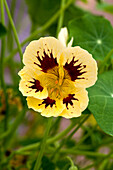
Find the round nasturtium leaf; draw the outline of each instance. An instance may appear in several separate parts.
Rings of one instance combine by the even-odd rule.
[[[89,98],[89,104],[88,108],[93,114],[98,124],[103,131],[108,134],[112,136],[113,136],[113,71],[109,71],[109,72],[104,73],[101,75],[99,75],[99,77],[96,83],[92,88],[91,86],[88,90]]]
[[[109,21],[103,17],[101,16],[94,16],[90,14],[87,14],[80,18],[76,19],[70,21],[68,27],[70,35],[70,37],[73,37],[74,39],[73,46],[79,46],[85,49],[91,53],[95,59],[99,60],[103,60],[104,58],[109,52],[113,47],[113,29]]]

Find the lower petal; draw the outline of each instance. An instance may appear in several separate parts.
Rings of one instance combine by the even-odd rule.
[[[42,102],[42,100],[34,98],[35,97],[27,97],[26,101],[27,100],[28,109],[29,108],[31,108],[36,111],[41,112],[44,110],[44,105],[40,105]]]
[[[65,109],[65,106],[63,104],[61,100],[56,100],[58,101],[53,100],[48,97],[47,98],[42,100],[34,98],[35,97],[27,97],[27,103],[29,108],[31,108],[36,111],[41,112],[41,116],[42,115],[46,117],[51,117],[51,116],[55,117],[59,116],[61,112]]]
[[[68,97],[63,99],[63,103],[66,107],[60,115],[61,116],[65,117],[66,118],[78,117],[80,116],[82,111],[83,111],[87,108],[89,99],[88,98],[88,94],[86,90],[85,89],[77,88],[77,89],[74,94],[69,94]]]
[[[61,112],[60,116],[67,118],[67,119],[75,117],[79,117],[81,114],[80,107],[76,105],[76,108],[72,108],[68,110],[66,109],[64,109],[62,113]]]
[[[50,116],[56,117],[60,115],[61,113],[65,108],[65,107],[62,103],[62,101],[58,100],[57,100],[55,105],[53,105],[53,107],[48,106],[48,107],[41,112],[41,115],[47,117],[52,117]]]

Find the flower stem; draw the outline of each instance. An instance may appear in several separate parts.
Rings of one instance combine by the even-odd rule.
[[[71,123],[68,127],[57,135],[53,137],[51,137],[51,138],[47,140],[47,144],[53,143],[54,142],[60,139],[68,133],[70,132],[70,130],[76,125],[73,123]],[[19,153],[23,152],[27,150],[30,150],[38,148],[40,144],[40,142],[37,142],[37,143],[26,146],[17,150],[16,152]]]
[[[74,164],[72,160],[69,156],[65,157],[70,161],[71,166],[74,166]]]
[[[13,136],[19,125],[22,121],[26,113],[27,108],[25,105],[25,108],[20,112],[19,112],[17,117],[10,129],[9,133],[7,137],[8,141],[7,139],[5,143],[7,148],[8,147],[9,147],[11,141]]]
[[[7,4],[6,0],[4,0],[4,4],[7,12],[7,14],[9,18],[10,24],[11,24],[14,35],[15,39],[18,49],[20,55],[21,65],[23,65],[22,62],[22,56],[23,56],[20,43],[19,44],[19,39],[16,31],[14,23],[11,16],[9,8]]]
[[[8,138],[7,142],[9,143],[10,140],[12,136],[15,132],[18,126],[21,122],[24,117],[26,112],[26,108],[24,108],[18,115],[16,119],[10,128],[4,133],[0,135],[0,139],[8,137],[6,138]],[[9,144],[8,143],[8,145],[9,145]]]
[[[113,151],[112,151],[108,154],[103,154],[103,156],[101,155],[99,156],[98,154],[97,158],[98,156],[102,159],[99,159],[92,164],[89,165],[84,168],[80,169],[83,170],[88,170],[88,169],[97,165],[98,165],[105,160],[110,159],[108,158],[113,158],[112,153],[113,155]],[[103,153],[98,153],[101,154]],[[96,154],[95,155],[96,157]]]
[[[94,128],[91,129],[86,135],[82,137],[78,143],[76,144],[75,148],[78,148],[80,145],[81,144],[89,137],[87,136],[90,136],[97,127],[98,126],[97,123],[94,127]]]
[[[46,143],[46,144],[50,144],[53,143],[58,140],[65,136],[74,128],[75,124],[75,122],[72,122],[68,127],[57,135],[48,139]],[[31,144],[22,148],[21,148],[16,151],[15,150],[15,154],[14,152],[10,155],[14,154],[12,155],[16,154],[20,154],[23,153],[21,154],[25,153],[25,151],[31,150],[35,150],[36,149],[40,146],[40,142],[38,142],[34,144]]]
[[[14,39],[12,38],[14,38],[12,34],[12,31],[10,21],[8,21],[8,25],[7,28],[8,26],[7,40],[7,45],[8,51],[12,51],[13,47]],[[10,12],[13,20],[14,16],[14,13],[16,4],[16,0],[13,0],[11,1]]]
[[[35,170],[39,170],[40,169],[41,161],[45,148],[47,142],[46,142],[50,129],[53,118],[51,118],[53,117],[49,118],[46,130],[42,141],[40,151],[35,164],[34,169]]]
[[[8,126],[8,100],[7,95],[5,82],[4,77],[4,68],[3,64],[5,56],[5,52],[6,42],[4,36],[1,41],[1,58],[0,63],[1,73],[1,77],[0,75],[1,79],[1,87],[3,90],[5,98],[6,109],[5,112],[6,110],[5,115],[4,130],[7,130]],[[4,7],[3,0],[0,1],[1,11],[1,21],[4,26],[5,22]]]
[[[61,0],[61,11],[60,16],[58,22],[57,30],[57,34],[56,38],[58,36],[58,32],[59,33],[61,28],[63,24],[64,14],[64,10],[63,9],[65,5],[66,0]]]
[[[67,140],[69,140],[75,133],[81,126],[81,124],[82,126],[84,122],[89,118],[90,114],[83,117],[83,118],[78,125],[72,132],[68,137]]]
[[[84,122],[88,119],[89,115],[85,115],[87,116],[83,117],[82,121],[81,118],[78,122],[78,125],[71,133],[67,138],[63,139],[61,143],[58,148],[56,148],[52,155],[52,158],[55,156],[64,145],[66,142],[70,140],[70,139],[81,126]]]
[[[95,157],[106,158],[107,156],[107,154],[105,154],[97,152],[85,151],[81,150],[77,150],[70,148],[72,149],[64,149],[59,152],[63,153],[67,153],[77,155],[82,155]],[[112,157],[111,154],[110,157]]]

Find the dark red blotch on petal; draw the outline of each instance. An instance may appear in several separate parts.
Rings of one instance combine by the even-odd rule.
[[[79,101],[77,100],[79,99],[75,98],[74,97],[75,94],[69,94],[68,97],[67,97],[63,99],[63,103],[64,105],[65,103],[68,110],[68,105],[69,103],[72,107],[73,103],[72,100],[76,100]]]
[[[45,108],[50,105],[51,108],[55,103],[55,100],[53,100],[48,97],[45,99],[44,98],[42,104],[38,104],[40,105],[45,104]]]
[[[72,81],[76,80],[77,79],[84,79],[84,77],[78,77],[84,74],[85,72],[86,74],[86,71],[82,71],[85,67],[86,69],[86,65],[82,65],[82,63],[79,64],[75,66],[73,65],[79,61],[77,60],[74,61],[74,57],[75,58],[74,56],[72,60],[68,65],[67,61],[64,67],[64,69],[66,69],[67,70],[69,75],[70,75]]]
[[[28,81],[34,85],[30,86],[29,87],[29,88],[36,89],[35,93],[36,92],[41,91],[42,93],[43,88],[40,84],[40,81],[38,80],[32,79],[35,81]]]
[[[37,64],[36,62],[33,63],[39,66],[42,70],[44,72],[46,72],[50,69],[56,66],[58,66],[58,64],[56,58],[53,58],[53,54],[51,50],[51,52],[48,50],[50,53],[50,58],[49,56],[45,51],[43,52],[44,56],[42,57],[42,61],[39,55],[39,51],[37,51],[38,56],[36,56],[38,60],[40,63],[41,64]]]

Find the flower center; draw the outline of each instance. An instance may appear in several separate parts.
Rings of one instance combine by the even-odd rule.
[[[63,66],[57,66],[49,70],[48,71],[49,75],[48,79],[49,83],[47,84],[47,88],[49,93],[49,97],[54,100],[54,99],[58,98],[58,99],[62,98],[67,97],[67,93],[68,94],[66,89],[68,88],[69,84],[68,85],[67,80],[71,80],[71,78],[68,73],[66,69],[63,68]]]

